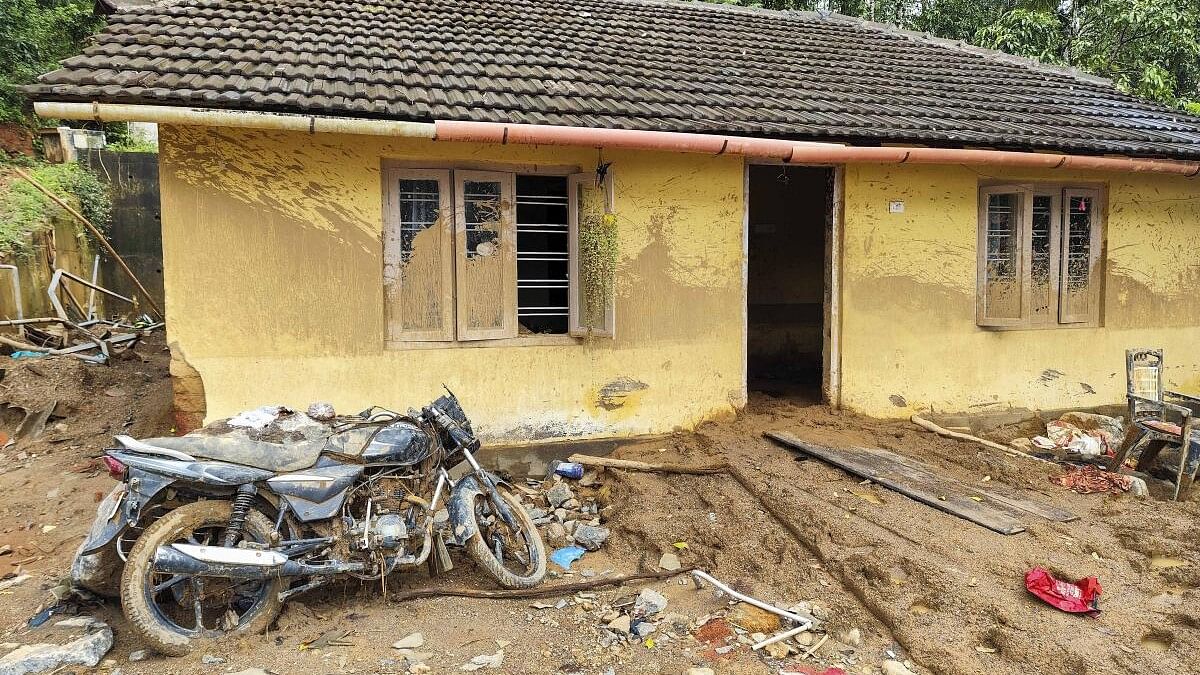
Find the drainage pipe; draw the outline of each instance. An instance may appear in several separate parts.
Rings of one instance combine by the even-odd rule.
[[[137,121],[169,124],[264,129],[318,133],[333,133],[422,138],[444,141],[613,148],[720,155],[729,154],[796,164],[844,164],[851,163],[967,165],[1023,168],[1158,173],[1192,177],[1200,174],[1200,162],[1103,156],[949,148],[848,146],[839,144],[709,134],[442,120],[432,123],[167,106],[88,103],[35,102],[35,112],[41,117],[102,121]]]

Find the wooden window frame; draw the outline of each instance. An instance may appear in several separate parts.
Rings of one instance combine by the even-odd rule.
[[[385,340],[390,343],[429,342],[445,343],[454,340],[455,326],[455,295],[454,264],[446,264],[453,260],[454,248],[453,188],[450,171],[442,169],[420,169],[392,166],[384,168],[384,213],[383,258],[385,268],[392,263],[391,258],[400,251],[393,251],[389,245],[390,232],[396,231],[397,243],[401,224],[398,184],[402,180],[436,180],[439,184],[439,207],[441,212],[450,216],[440,225],[444,230],[440,255],[443,262],[440,281],[442,293],[441,304],[441,328],[427,331],[404,329],[402,325],[403,317],[396,315],[386,287],[391,282],[385,274]],[[399,271],[395,284],[401,281]]]
[[[991,330],[1015,330],[1093,328],[1103,325],[1102,289],[1104,281],[1104,254],[1107,226],[1107,202],[1105,186],[1071,183],[1036,182],[1032,183],[983,183],[978,190],[976,322],[980,328]],[[1020,218],[1017,229],[1021,288],[1021,314],[1019,318],[989,317],[986,313],[988,199],[992,194],[1020,194]],[[1064,229],[1068,223],[1068,210],[1071,196],[1087,196],[1093,198],[1090,245],[1090,268],[1088,295],[1088,311],[1086,316],[1065,317],[1062,313],[1063,278],[1066,272],[1067,257],[1064,253]],[[1045,315],[1041,318],[1033,316],[1032,233],[1034,199],[1041,196],[1052,196],[1050,259],[1050,305]]]
[[[572,180],[581,175],[579,166],[544,164],[515,164],[469,161],[384,160],[382,167],[384,264],[387,265],[387,228],[399,227],[399,207],[395,188],[401,178],[438,176],[448,181],[449,190],[440,197],[444,207],[448,202],[452,219],[448,224],[452,235],[448,239],[450,265],[442,271],[444,288],[450,290],[443,303],[444,331],[395,335],[390,328],[388,293],[384,292],[385,348],[402,350],[476,348],[520,346],[570,346],[584,344],[581,334],[573,329],[578,312],[577,290],[575,286],[578,278],[577,201],[573,196],[569,203],[570,223],[569,228],[569,301],[568,334],[519,334],[517,310],[517,255],[515,181],[517,175],[567,176],[569,194],[574,194]],[[506,231],[512,242],[501,254],[512,255],[504,290],[505,326],[494,330],[476,330],[461,326],[459,305],[464,283],[459,271],[465,262],[465,234],[465,220],[462,213],[462,180],[492,179],[504,175],[509,202]],[[606,331],[592,331],[591,336],[612,336],[615,299],[610,303]],[[610,209],[613,199],[610,181],[607,192]]]
[[[497,171],[457,170],[452,172],[454,188],[455,272],[455,303],[458,318],[456,340],[461,341],[489,340],[517,337],[516,252],[515,193],[515,174]],[[500,200],[499,265],[501,273],[500,285],[501,325],[492,328],[470,326],[463,306],[473,298],[468,277],[467,230],[464,184],[468,182],[497,182],[500,186]]]

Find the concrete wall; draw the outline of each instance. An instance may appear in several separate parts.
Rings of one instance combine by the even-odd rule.
[[[160,130],[162,214],[166,298],[171,316],[167,332],[186,405],[212,419],[249,407],[276,402],[298,407],[322,399],[347,412],[377,404],[403,410],[434,398],[444,383],[454,389],[486,438],[509,440],[667,432],[733,410],[744,403],[743,167],[740,158],[606,151],[603,160],[613,162],[620,245],[615,338],[566,345],[416,349],[385,349],[381,247],[382,215],[380,167],[384,159],[571,164],[590,170],[598,160],[596,150],[436,143],[418,140],[165,127]]]
[[[54,316],[54,310],[46,291],[56,267],[61,268],[87,279],[91,278],[97,248],[89,237],[83,234],[82,227],[68,214],[60,210],[51,217],[51,227],[29,235],[29,254],[22,256],[11,256],[1,262],[14,265],[18,268],[22,312],[26,318]],[[5,269],[0,276],[0,318],[16,318],[16,306],[11,272]],[[86,289],[72,282],[65,282],[79,302],[86,306],[88,294]],[[97,294],[95,302],[98,310],[102,311],[106,305],[103,295]],[[5,328],[5,333],[16,333],[16,328]],[[63,295],[62,302],[69,308],[68,300]]]
[[[161,308],[164,304],[163,275],[158,166],[158,154],[150,152],[116,152],[105,150],[80,150],[80,162],[90,167],[108,187],[112,202],[112,221],[107,233],[109,240]],[[101,285],[128,297],[140,296],[140,292],[116,262],[104,255],[101,265]],[[149,311],[149,306],[140,298],[142,311]]]
[[[1200,257],[1200,180],[1148,175],[1004,171],[932,166],[850,166],[846,168],[842,325],[842,402],[850,408],[878,416],[906,416],[914,411],[987,413],[1012,408],[1057,409],[1123,403],[1125,390],[1124,349],[1140,345],[1165,348],[1170,384],[1185,391],[1200,392]],[[978,328],[975,321],[977,192],[980,181],[988,179],[1099,182],[1107,184],[1109,205],[1101,327],[998,331]],[[891,200],[905,200],[904,213],[888,213]]]

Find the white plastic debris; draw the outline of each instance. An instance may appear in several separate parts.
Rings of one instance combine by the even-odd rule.
[[[260,430],[266,428],[288,409],[280,405],[269,405],[250,410],[244,411],[229,419],[227,423],[229,426],[256,429]]]

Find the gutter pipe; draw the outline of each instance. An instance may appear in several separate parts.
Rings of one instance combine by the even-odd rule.
[[[169,124],[366,135],[423,138],[438,141],[567,146],[662,151],[717,155],[726,154],[797,164],[844,164],[851,163],[960,165],[1166,174],[1194,177],[1200,174],[1200,162],[1193,161],[971,149],[912,147],[868,147],[829,143],[689,133],[444,120],[431,123],[166,106],[87,103],[35,102],[35,111],[40,117],[102,121],[137,121]]]

